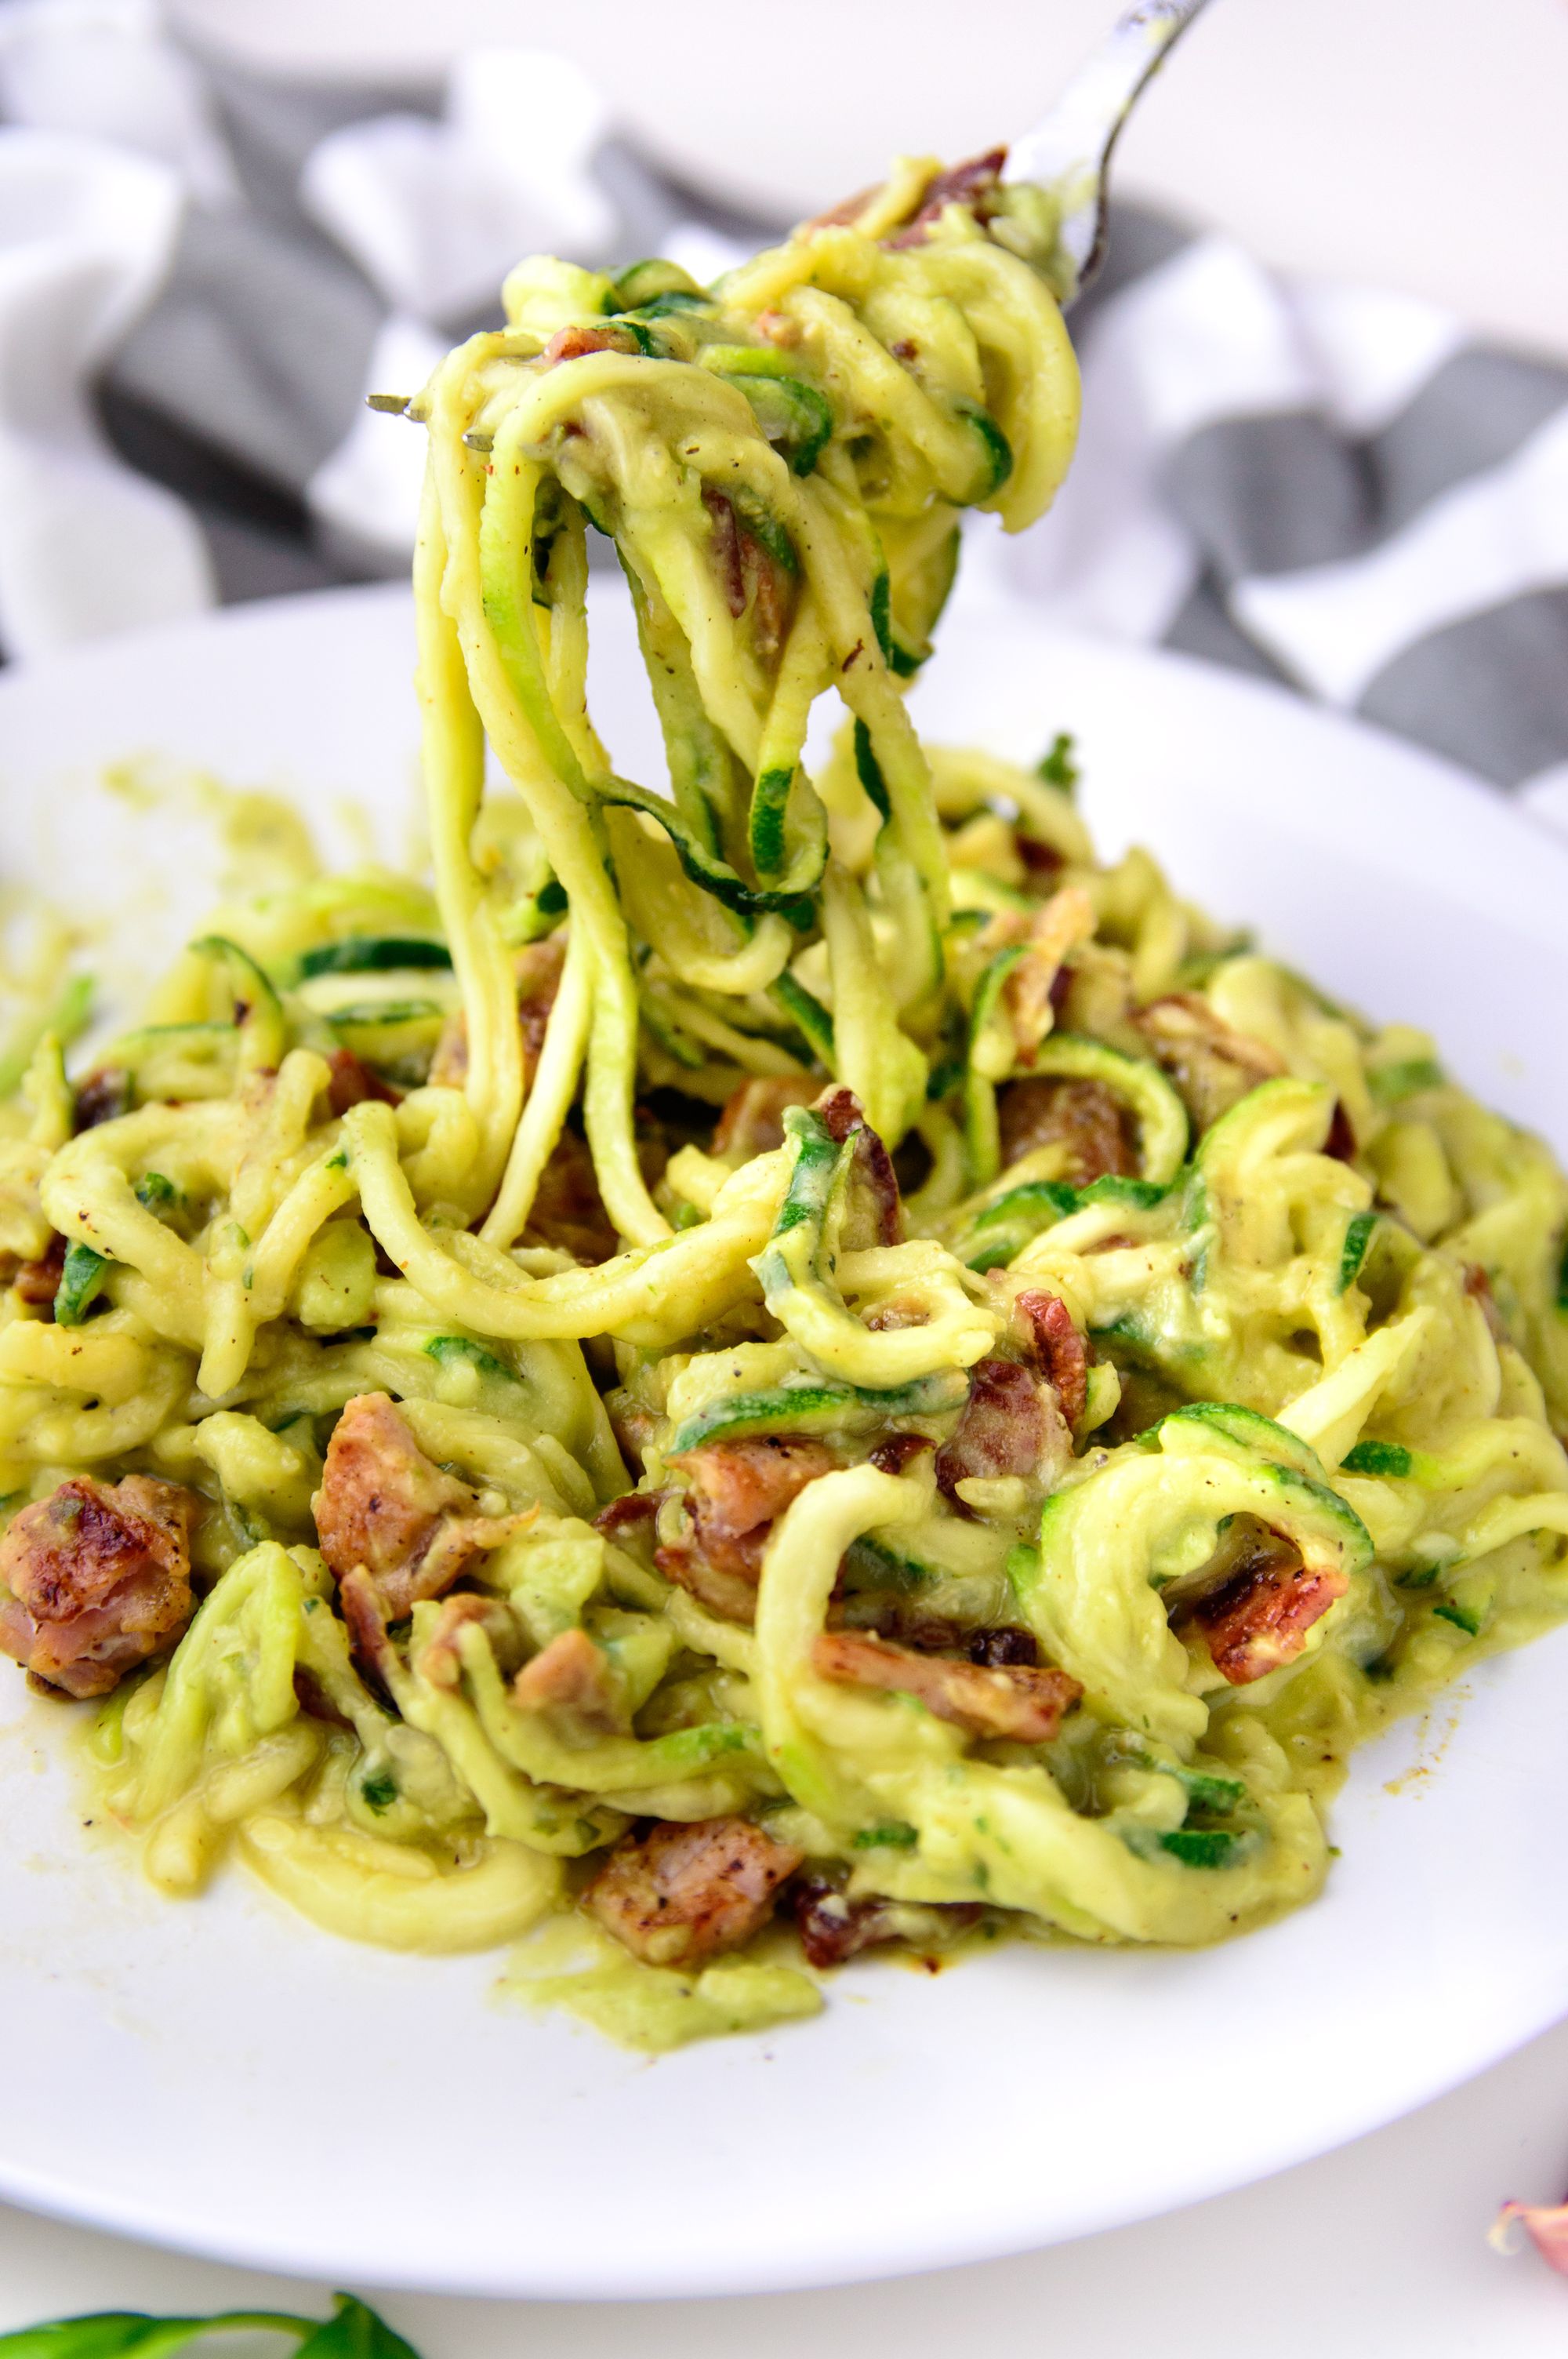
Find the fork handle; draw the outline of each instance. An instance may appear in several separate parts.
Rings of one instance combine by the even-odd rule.
[[[1136,98],[1160,66],[1170,47],[1206,5],[1206,0],[1139,0],[1092,51],[1040,124],[1011,145],[1002,178],[1009,182],[1033,182],[1050,189],[1062,207],[1057,250],[1074,277],[1065,299],[1080,293],[1098,265],[1104,247],[1108,165],[1117,136]]]

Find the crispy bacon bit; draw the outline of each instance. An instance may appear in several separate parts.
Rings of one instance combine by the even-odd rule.
[[[971,1661],[987,1667],[1033,1666],[1038,1663],[1038,1642],[1033,1632],[1021,1626],[1002,1625],[976,1630],[968,1635],[965,1648]]]
[[[817,1098],[815,1109],[832,1138],[841,1146],[853,1137],[856,1149],[849,1206],[841,1240],[844,1249],[851,1251],[899,1243],[903,1233],[901,1195],[892,1159],[880,1136],[866,1123],[862,1108],[853,1091],[835,1086]]]
[[[1130,1112],[1108,1088],[1096,1081],[1041,1077],[1016,1080],[999,1092],[998,1107],[1002,1164],[1006,1167],[1046,1147],[1060,1146],[1065,1150],[1065,1179],[1082,1187],[1105,1175],[1136,1176],[1139,1161],[1133,1121]]]
[[[519,949],[514,959],[520,1029],[522,1037],[524,1093],[531,1087],[559,985],[567,951],[567,936],[562,930]],[[427,1079],[432,1085],[461,1088],[466,1084],[470,1058],[466,1016],[459,1009],[448,1019],[438,1039]]]
[[[962,1657],[979,1666],[1033,1665],[1038,1661],[1038,1643],[1033,1632],[1018,1625],[968,1626],[923,1612],[906,1594],[893,1590],[858,1590],[832,1602],[829,1608],[829,1627],[870,1634],[921,1654]]]
[[[634,337],[625,329],[607,324],[602,327],[567,326],[557,331],[546,344],[542,357],[548,366],[592,353],[607,351],[636,353],[640,348]]]
[[[131,1074],[120,1068],[97,1068],[75,1088],[73,1127],[77,1135],[124,1114],[130,1108],[133,1093]]]
[[[297,1665],[293,1676],[294,1691],[301,1712],[308,1717],[328,1725],[351,1731],[353,1723],[335,1705],[316,1676],[304,1666]]]
[[[1169,1075],[1198,1130],[1206,1129],[1252,1088],[1285,1071],[1281,1060],[1265,1044],[1234,1030],[1196,994],[1178,993],[1150,1004],[1132,1017],[1156,1060]]]
[[[499,1546],[520,1527],[516,1516],[481,1517],[473,1491],[441,1470],[421,1451],[403,1417],[384,1392],[351,1398],[334,1430],[312,1506],[323,1557],[341,1585],[357,1570],[370,1577],[385,1617],[396,1620],[418,1600],[439,1596],[450,1588],[476,1554]]]
[[[712,525],[714,565],[731,615],[737,620],[752,607],[758,651],[768,660],[777,654],[786,632],[794,597],[790,575],[756,534],[747,528],[729,498],[710,485],[705,485],[701,497]]]
[[[559,1633],[517,1673],[512,1691],[519,1710],[554,1713],[585,1735],[623,1733],[627,1724],[622,1700],[604,1651],[579,1627]]]
[[[602,1200],[589,1147],[574,1130],[565,1128],[543,1170],[526,1227],[524,1242],[554,1245],[573,1255],[579,1262],[593,1266],[615,1256],[621,1241]]]
[[[464,1591],[443,1597],[420,1648],[418,1668],[422,1675],[440,1689],[454,1690],[460,1684],[462,1666],[459,1642],[462,1629],[471,1622],[485,1626],[497,1655],[516,1657],[515,1624],[501,1602]]]
[[[22,1262],[11,1282],[19,1299],[32,1307],[48,1309],[51,1318],[54,1300],[63,1271],[67,1242],[62,1234],[53,1234],[45,1253],[39,1259]]]
[[[1464,1291],[1468,1298],[1477,1302],[1481,1309],[1493,1341],[1499,1343],[1509,1341],[1507,1329],[1496,1299],[1489,1275],[1484,1267],[1474,1263],[1465,1265]]]
[[[796,1848],[780,1843],[748,1821],[733,1817],[681,1824],[658,1821],[643,1835],[624,1838],[583,1894],[583,1904],[632,1953],[651,1965],[692,1968],[752,1939],[772,1913],[779,1886],[800,1866],[804,1854]]]
[[[563,930],[521,948],[514,960],[520,1027],[523,1039],[524,1092],[532,1086],[549,1019],[559,988],[567,951],[567,937]]]
[[[1055,1398],[1029,1370],[1013,1361],[987,1357],[970,1370],[970,1396],[955,1433],[937,1453],[935,1470],[938,1485],[951,1497],[961,1481],[1011,1476],[1037,1477],[1071,1455],[1071,1435]]]
[[[746,578],[741,554],[741,533],[732,503],[711,486],[705,485],[702,494],[703,505],[711,521],[714,563],[732,618],[739,619],[746,610]]]
[[[900,1941],[912,1946],[944,1946],[978,1922],[983,1911],[978,1904],[909,1905],[875,1895],[852,1900],[826,1876],[806,1875],[797,1879],[790,1895],[806,1962],[818,1972],[835,1968],[867,1948]]]
[[[1089,1351],[1087,1340],[1076,1328],[1064,1301],[1043,1289],[1025,1289],[1015,1298],[1014,1313],[1024,1330],[1031,1355],[1055,1391],[1063,1414],[1069,1424],[1076,1426],[1083,1415],[1087,1401]]]
[[[835,1453],[825,1443],[801,1437],[771,1435],[703,1444],[669,1461],[687,1480],[686,1503],[694,1523],[691,1537],[680,1545],[658,1549],[654,1559],[660,1571],[730,1617],[751,1620],[762,1559],[773,1522],[808,1484],[838,1464]]]
[[[810,218],[805,226],[808,229],[816,229],[852,225],[874,198],[881,194],[881,183],[876,183],[863,188],[843,200],[828,210]]]
[[[1347,1576],[1337,1570],[1309,1573],[1293,1544],[1266,1527],[1260,1527],[1222,1582],[1173,1613],[1173,1625],[1179,1632],[1195,1625],[1204,1636],[1216,1668],[1231,1685],[1249,1684],[1302,1655],[1309,1630],[1348,1589]]]
[[[1343,1100],[1336,1098],[1328,1133],[1323,1149],[1325,1155],[1346,1163],[1354,1163],[1357,1152],[1357,1142],[1355,1131]]]
[[[742,1083],[726,1103],[713,1135],[710,1150],[713,1156],[748,1160],[754,1156],[777,1149],[784,1141],[783,1116],[788,1106],[808,1104],[818,1094],[817,1084],[806,1074],[753,1078]]]
[[[0,1542],[0,1649],[26,1665],[37,1682],[79,1698],[107,1694],[132,1668],[169,1650],[186,1628],[194,1605],[189,1582],[189,1523],[199,1501],[183,1487],[133,1474],[111,1487],[87,1477],[70,1478],[42,1501],[21,1509]]]
[[[870,1462],[881,1471],[892,1475],[902,1474],[909,1464],[923,1452],[933,1448],[934,1444],[924,1436],[912,1433],[891,1434],[869,1451]]]
[[[385,1082],[351,1050],[340,1047],[330,1058],[330,1076],[328,1091],[329,1104],[333,1116],[341,1117],[353,1106],[368,1100],[395,1105],[400,1102],[401,1093]]]
[[[966,204],[982,224],[996,210],[994,196],[1007,156],[1007,147],[1000,147],[940,172],[927,184],[919,209],[911,221],[882,242],[892,250],[925,244],[930,229],[948,204]]]
[[[662,1492],[644,1493],[633,1491],[624,1494],[600,1510],[593,1519],[593,1527],[616,1542],[654,1521],[665,1494]]]
[[[1064,865],[1064,856],[1054,845],[1026,834],[1019,827],[1014,832],[1014,841],[1019,855],[1031,876],[1042,880],[1054,879]],[[1065,977],[1064,973],[1063,989],[1065,997]]]
[[[1021,911],[999,911],[989,922],[982,939],[985,947],[1022,944],[1024,953],[1009,972],[1002,987],[1002,1001],[1012,1030],[1017,1060],[1025,1065],[1033,1063],[1071,984],[1065,962],[1071,952],[1094,937],[1097,918],[1090,897],[1081,886],[1062,886],[1027,919]]]
[[[1033,1744],[1049,1742],[1056,1734],[1063,1717],[1083,1692],[1080,1684],[1057,1669],[1016,1663],[990,1666],[921,1653],[858,1632],[825,1631],[813,1642],[812,1667],[825,1680],[912,1695],[937,1717],[977,1735]]]

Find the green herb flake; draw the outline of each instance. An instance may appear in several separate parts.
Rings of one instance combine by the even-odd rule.
[[[918,1843],[917,1831],[913,1825],[900,1821],[889,1821],[859,1831],[852,1839],[852,1847],[857,1850],[868,1850],[876,1848],[912,1849]]]
[[[397,1783],[389,1770],[380,1768],[362,1779],[360,1789],[362,1798],[371,1811],[380,1814],[389,1808],[398,1796]]]
[[[1070,797],[1075,793],[1081,775],[1074,756],[1076,740],[1071,733],[1062,732],[1055,735],[1048,752],[1036,765],[1036,775],[1041,780]]]
[[[135,1182],[135,1197],[142,1208],[159,1213],[176,1205],[180,1200],[180,1192],[167,1177],[156,1171],[148,1170]]]
[[[1367,1079],[1371,1095],[1379,1105],[1390,1108],[1425,1091],[1442,1087],[1445,1078],[1440,1065],[1433,1059],[1412,1059],[1368,1069]]]

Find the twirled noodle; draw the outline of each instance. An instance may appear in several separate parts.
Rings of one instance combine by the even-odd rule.
[[[1033,773],[986,751],[921,747],[903,702],[951,583],[964,506],[1024,527],[1049,503],[1072,447],[1076,378],[1049,283],[1052,225],[1038,191],[1002,188],[995,157],[945,175],[921,162],[705,291],[662,262],[609,277],[535,260],[508,280],[505,326],[459,347],[406,409],[430,437],[415,582],[434,891],[370,870],[231,905],[73,1089],[61,1059],[82,991],[26,1016],[0,1112],[1,1644],[58,1690],[103,1697],[92,1738],[108,1802],[166,1892],[194,1892],[230,1844],[276,1892],[336,1933],[432,1952],[508,1940],[578,1893],[604,1939],[586,1971],[534,1988],[648,2046],[811,2012],[818,1997],[797,1970],[744,1951],[784,1884],[813,1965],[890,1939],[934,1948],[981,1919],[1096,1941],[1206,1942],[1308,1898],[1326,1872],[1325,1808],[1351,1746],[1478,1658],[1549,1625],[1568,1603],[1568,1313],[1562,1277],[1568,1188],[1547,1148],[1472,1102],[1409,1027],[1371,1026],[1178,901],[1146,852],[1097,862],[1061,736]],[[619,774],[588,712],[587,533],[608,534],[624,570],[667,757],[667,783]],[[829,687],[846,712],[816,777],[803,761],[810,713]]]

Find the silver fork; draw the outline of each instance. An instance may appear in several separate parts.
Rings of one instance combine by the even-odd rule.
[[[1001,178],[1008,183],[1030,182],[1044,189],[1059,208],[1054,277],[1064,308],[1083,293],[1100,266],[1106,248],[1109,162],[1116,140],[1131,107],[1177,39],[1205,6],[1207,0],[1138,0],[1087,58],[1040,124],[1011,145]]]

